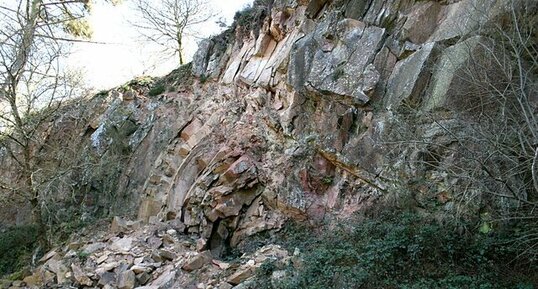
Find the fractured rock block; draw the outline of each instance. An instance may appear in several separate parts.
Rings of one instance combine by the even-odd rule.
[[[125,237],[126,238],[117,239],[119,240],[114,241],[110,247],[112,250],[122,252],[127,252],[133,247],[133,243],[134,239]]]
[[[208,251],[204,251],[206,252],[200,253],[189,258],[182,267],[183,270],[188,271],[193,271],[201,268],[205,265],[211,263],[212,259],[212,254]]]
[[[136,274],[136,278],[138,282],[138,283],[143,285],[147,284],[150,279],[151,279],[151,275],[147,272],[143,272],[137,275]]]
[[[416,98],[418,97],[418,93],[424,88],[428,81],[427,77],[429,67],[428,63],[434,49],[435,43],[429,43],[405,59],[397,63],[389,80],[387,86],[387,93],[385,96],[385,106],[388,108],[396,108],[404,101]]]
[[[106,247],[104,243],[100,242],[96,242],[96,243],[87,244],[87,245],[83,247],[82,252],[83,253],[87,255],[89,255]]]
[[[157,175],[152,175],[149,179],[149,183],[154,185],[158,185],[161,181],[161,177]]]
[[[199,131],[203,124],[199,119],[195,118],[194,118],[192,122],[191,122],[181,131],[180,136],[181,139],[186,142],[198,131]]]
[[[178,272],[174,270],[174,266],[170,265],[170,266],[165,267],[164,272],[152,282],[150,284],[147,288],[150,289],[160,289],[171,288],[172,284],[174,284],[175,281],[177,277]]]
[[[438,16],[442,8],[441,4],[430,0],[429,2],[419,3],[412,8],[411,12],[407,15],[407,19],[402,29],[402,36],[403,40],[409,39],[411,41],[418,44],[426,42],[432,34],[437,26]]]
[[[99,279],[98,284],[102,286],[109,285],[115,285],[116,283],[116,274],[111,272],[104,272],[100,274],[99,275]]]
[[[312,0],[308,5],[305,12],[306,16],[310,18],[315,18],[324,6],[328,1],[329,0]]]
[[[150,217],[158,215],[161,209],[162,204],[152,198],[144,198],[142,201],[139,209],[138,218],[144,222],[148,222],[150,218]]]
[[[73,275],[77,283],[81,285],[87,286],[91,286],[93,285],[93,281],[85,274],[84,273],[80,267],[74,264],[71,264],[72,272],[73,270]]]
[[[245,156],[240,157],[237,161],[233,163],[223,175],[225,180],[229,183],[239,178],[241,174],[245,172],[249,169],[254,166],[253,162],[248,156],[244,155]]]
[[[255,268],[253,267],[249,267],[245,269],[240,269],[233,274],[229,277],[228,276],[227,282],[234,285],[237,285],[241,283],[247,279],[255,275]]]
[[[315,31],[309,34],[295,44],[290,56],[290,64],[288,68],[288,82],[297,90],[309,89],[321,94],[336,97],[344,102],[354,105],[363,105],[370,100],[368,94],[376,85],[379,79],[379,73],[372,64],[378,51],[384,40],[385,30],[374,26],[367,26],[363,22],[349,18],[338,21],[333,17],[329,17],[318,25]]]
[[[271,35],[265,34],[261,35],[260,35],[256,43],[255,51],[254,52],[254,56],[259,57],[260,57],[264,56],[265,52],[267,49],[272,39]]]
[[[166,260],[170,260],[171,261],[178,257],[177,256],[174,252],[172,252],[164,249],[160,249],[162,250],[159,250],[159,256]]]
[[[473,59],[478,59],[485,56],[480,55],[482,49],[488,46],[487,40],[480,36],[474,36],[447,48],[441,54],[440,59],[432,75],[432,80],[429,89],[428,97],[423,104],[423,109],[427,111],[441,107],[446,103],[450,90],[456,89],[459,79],[464,77],[466,72],[464,70],[468,61],[478,61]],[[479,69],[486,71],[495,67],[488,67],[484,66]]]
[[[135,287],[136,277],[134,273],[134,272],[129,270],[129,271],[122,272],[118,277],[118,288],[121,289],[132,289]]]
[[[111,231],[116,233],[121,232],[126,232],[130,230],[135,230],[141,227],[141,222],[139,221],[128,221],[120,217],[116,216],[115,216],[111,224]]]

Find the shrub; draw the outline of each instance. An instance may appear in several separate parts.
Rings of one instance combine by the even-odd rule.
[[[392,119],[391,136],[386,138],[392,159],[405,160],[405,166],[393,171],[399,187],[394,194],[398,201],[402,199],[398,194],[410,194],[421,207],[429,210],[438,205],[441,217],[468,220],[483,218],[485,213],[489,215],[480,228],[485,233],[503,227],[513,227],[510,236],[513,252],[512,258],[538,259],[538,189],[538,104],[536,100],[538,85],[538,29],[538,2],[532,0],[506,1],[506,11],[479,31],[482,35],[475,44],[467,38],[458,44],[469,57],[464,63],[458,65],[443,104],[433,110],[418,101],[413,100],[400,107]],[[397,161],[388,161],[391,167]],[[405,173],[409,167],[413,173]],[[445,202],[437,202],[446,196]]]
[[[236,31],[239,34],[244,36],[245,35],[252,31],[254,32],[256,37],[258,37],[260,28],[262,27],[264,19],[268,14],[273,1],[262,0],[254,1],[253,5],[242,10],[238,12],[234,15],[234,22],[232,25],[232,30]],[[237,31],[238,28],[241,31]]]
[[[193,78],[191,72],[192,74],[192,62],[181,66],[179,68],[175,69],[165,76],[161,78],[154,84],[154,88],[157,88],[159,86],[164,86],[168,89],[169,93],[182,87],[189,87],[192,83]],[[159,93],[155,94],[158,95]]]
[[[158,83],[150,89],[148,93],[150,97],[151,96],[157,96],[165,92],[166,91],[166,87],[165,85],[161,83]]]
[[[507,266],[513,253],[509,247],[505,245],[506,236],[499,234],[459,234],[455,225],[437,223],[430,219],[410,212],[391,213],[387,212],[379,218],[370,218],[360,222],[354,221],[352,225],[344,226],[317,234],[311,234],[312,228],[305,231],[303,226],[289,225],[283,231],[281,244],[293,251],[295,247],[300,248],[304,264],[297,269],[290,266],[287,277],[279,284],[279,288],[443,288],[508,288],[505,286],[524,286],[532,281],[532,272],[537,269],[536,264],[526,265],[527,270],[520,269],[513,263]],[[269,278],[271,266],[263,266],[258,272],[260,288],[272,288]]]
[[[20,270],[21,268],[30,263],[29,261],[31,253],[37,242],[38,237],[37,233],[38,231],[36,226],[26,225],[9,228],[0,234],[0,276],[13,273]]]

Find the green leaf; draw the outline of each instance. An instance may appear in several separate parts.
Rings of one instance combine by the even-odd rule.
[[[488,234],[493,231],[493,229],[489,223],[485,222],[483,223],[482,224],[479,229],[479,232],[483,234]]]

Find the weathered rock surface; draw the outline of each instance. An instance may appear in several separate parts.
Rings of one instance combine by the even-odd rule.
[[[195,240],[190,236],[183,234],[179,235],[176,243],[159,250],[159,254],[165,252],[167,257],[160,261],[153,259],[154,248],[143,240],[156,237],[162,239],[171,229],[170,223],[160,223],[152,225],[147,225],[126,234],[121,240],[129,240],[132,245],[127,253],[122,246],[118,246],[118,241],[113,232],[108,233],[101,231],[100,237],[95,237],[96,228],[89,229],[85,236],[79,237],[79,242],[90,245],[97,243],[106,245],[86,255],[79,254],[69,258],[69,248],[53,250],[46,256],[53,256],[42,265],[35,269],[33,275],[27,276],[23,282],[17,281],[29,288],[42,288],[55,285],[60,285],[66,288],[70,286],[79,288],[88,287],[129,289],[138,288],[189,288],[190,284],[239,284],[253,276],[256,269],[266,260],[279,261],[283,263],[289,262],[288,252],[277,246],[272,245],[261,248],[252,254],[246,255],[230,264],[213,258],[209,250],[201,253],[196,252]],[[11,282],[4,282],[9,287],[15,283]],[[196,275],[188,275],[196,269]]]
[[[419,101],[420,95],[424,90],[429,80],[428,75],[431,68],[428,64],[428,61],[432,56],[435,44],[434,42],[426,44],[404,60],[398,62],[394,68],[393,72],[388,81],[385,98],[385,106],[390,109],[398,108],[402,101]]]
[[[391,0],[365,2],[351,1],[275,1],[258,31],[248,33],[220,48],[222,37],[202,42],[193,65],[193,73],[205,81],[192,86],[192,99],[188,112],[176,120],[176,133],[152,164],[143,187],[138,218],[147,222],[175,220],[183,224],[182,230],[199,236],[198,251],[209,250],[215,258],[222,255],[228,245],[237,246],[246,238],[263,231],[280,228],[287,218],[315,221],[345,217],[370,206],[378,199],[397,186],[394,182],[406,162],[415,162],[423,148],[413,147],[397,149],[388,146],[401,125],[399,111],[409,109],[424,112],[445,108],[459,101],[450,93],[459,85],[456,81],[476,47],[487,44],[479,30],[503,12],[504,1],[463,0],[459,1],[435,1]],[[417,138],[425,137],[432,127],[417,131]]]
[[[205,265],[211,263],[212,259],[211,253],[207,252],[200,253],[190,257],[185,263],[182,268],[183,270],[190,271],[196,270],[201,268]]]
[[[293,219],[319,224],[342,219],[372,206],[379,199],[401,189],[413,175],[453,184],[429,167],[427,173],[416,165],[431,150],[425,142],[438,143],[455,151],[453,136],[439,127],[459,129],[450,112],[461,100],[454,92],[461,84],[458,80],[472,57],[489,44],[481,30],[503,13],[505,0],[417,1],[413,0],[343,1],[319,0],[278,0],[267,10],[259,31],[235,34],[229,31],[217,38],[202,41],[189,70],[196,78],[189,88],[168,87],[170,91],[154,98],[146,97],[148,87],[136,85],[106,93],[94,102],[95,112],[83,118],[87,121],[75,129],[83,139],[85,151],[100,159],[121,155],[122,169],[114,173],[116,182],[111,184],[82,176],[80,185],[86,196],[100,195],[94,192],[114,192],[113,199],[86,198],[83,204],[88,211],[105,211],[136,217],[133,221],[115,217],[111,230],[117,235],[91,239],[70,250],[71,257],[80,253],[88,258],[71,263],[66,257],[67,251],[59,249],[48,254],[40,261],[41,267],[34,275],[47,282],[88,286],[135,288],[195,288],[202,279],[207,288],[230,288],[250,280],[266,255],[261,251],[233,266],[218,260],[229,251],[257,233],[281,228],[286,220]],[[458,154],[438,153],[434,161],[439,164],[453,162]],[[287,259],[287,252],[270,246],[277,259]],[[410,134],[421,142],[403,144]],[[276,271],[272,279],[277,283],[284,273]],[[419,118],[429,112],[434,120]],[[432,193],[437,193],[437,185],[431,185]],[[454,208],[454,203],[443,208]],[[213,273],[222,273],[217,279]]]

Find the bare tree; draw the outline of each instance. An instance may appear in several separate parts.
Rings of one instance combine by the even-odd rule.
[[[8,1],[0,1],[0,136],[2,140],[3,149],[19,169],[16,182],[4,183],[0,184],[3,195],[9,194],[31,204],[32,210],[32,219],[44,235],[46,227],[42,219],[43,194],[36,177],[42,170],[37,159],[37,153],[46,145],[43,127],[52,118],[61,106],[63,101],[81,93],[76,75],[66,70],[62,62],[69,50],[70,43],[81,41],[91,36],[91,30],[85,19],[89,10],[90,0],[22,0],[15,4]]]
[[[426,204],[426,192],[441,193],[440,199],[448,198],[454,202],[457,216],[480,217],[483,224],[495,221],[501,225],[520,226],[513,233],[513,242],[521,257],[536,260],[538,252],[538,135],[538,5],[534,0],[506,0],[506,11],[496,22],[482,28],[482,35],[475,45],[460,43],[462,51],[470,58],[456,70],[445,108],[442,113],[438,111],[426,112],[410,103],[395,120],[394,141],[391,145],[394,154],[407,155],[406,163],[414,173],[406,177],[403,187],[408,186],[417,203]],[[486,212],[490,221],[475,213],[481,209]],[[422,200],[417,200],[416,195],[422,195]],[[491,230],[488,225],[484,231]]]
[[[196,37],[194,28],[198,25],[206,22],[217,15],[211,8],[207,0],[164,0],[160,1],[146,0],[134,0],[135,7],[139,17],[131,23],[145,39],[149,42],[157,44],[163,48],[166,53],[179,56],[179,62],[182,66],[185,62],[183,53],[185,37]]]

